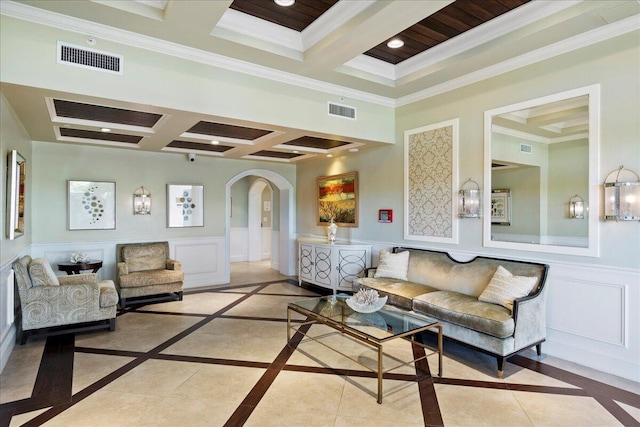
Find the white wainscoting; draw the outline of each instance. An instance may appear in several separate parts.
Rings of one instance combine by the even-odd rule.
[[[248,228],[239,228],[230,228],[230,262],[244,262],[248,261]]]
[[[3,370],[6,364],[15,344],[16,332],[14,325],[14,289],[13,272],[11,265],[14,260],[12,260],[0,268],[0,281],[1,285],[0,306],[0,372]]]
[[[272,229],[264,227],[261,230],[261,260],[266,260],[271,258],[272,236]]]
[[[278,230],[272,230],[271,235],[272,242],[271,247],[271,255],[270,253],[271,261],[271,268],[279,271],[279,249],[280,235]]]

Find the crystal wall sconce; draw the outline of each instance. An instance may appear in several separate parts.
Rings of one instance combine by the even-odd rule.
[[[142,186],[135,191],[133,201],[134,211],[134,215],[150,215],[151,200],[149,191]]]
[[[605,211],[604,220],[626,221],[640,221],[640,176],[634,171],[621,167],[609,173],[606,178],[604,183]],[[611,180],[615,173],[615,180]],[[621,176],[626,175],[626,179]]]
[[[584,199],[580,196],[576,194],[570,199],[569,204],[569,219],[584,219],[584,209],[585,211],[584,203]]]
[[[471,179],[468,179],[462,186],[459,192],[458,215],[459,218],[481,218],[481,200],[479,184]],[[465,188],[466,185],[472,188]]]

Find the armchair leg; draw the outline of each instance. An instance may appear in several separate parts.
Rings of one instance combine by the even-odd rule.
[[[506,358],[501,356],[498,356],[497,359],[498,373],[498,377],[501,378],[503,377],[504,365]]]
[[[542,352],[541,349],[542,343],[540,343],[536,345],[536,349],[537,355],[538,357],[542,356]]]
[[[181,291],[177,293],[178,297],[178,301],[183,301],[183,291]]]
[[[29,331],[26,331],[20,330],[17,337],[20,344],[21,345],[25,345],[28,339]]]
[[[116,329],[116,319],[114,318],[110,319],[109,320],[109,330],[111,331],[115,331]]]
[[[120,305],[121,309],[124,309],[126,306],[126,298],[122,298],[121,296],[120,301]]]

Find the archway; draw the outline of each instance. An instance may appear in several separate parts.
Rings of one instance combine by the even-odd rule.
[[[249,189],[248,200],[248,262],[262,261],[262,253],[264,242],[262,240],[264,237],[262,231],[262,195],[266,187],[271,191],[271,187],[265,179],[259,179],[252,183]]]
[[[272,171],[259,169],[252,169],[240,173],[229,180],[226,184],[226,194],[225,198],[226,202],[226,231],[225,236],[226,248],[225,253],[226,277],[226,281],[230,282],[230,272],[229,268],[230,264],[230,213],[231,205],[230,201],[231,187],[234,183],[243,178],[249,176],[255,176],[263,178],[269,181],[279,189],[280,198],[279,199],[279,220],[280,228],[278,246],[279,257],[278,264],[278,270],[281,274],[289,276],[295,275],[295,246],[294,242],[295,212],[295,196],[293,187],[289,181],[278,173]]]

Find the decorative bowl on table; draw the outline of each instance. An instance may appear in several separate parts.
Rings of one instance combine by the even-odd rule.
[[[349,307],[355,311],[361,313],[372,313],[381,309],[387,303],[387,296],[380,298],[377,291],[369,289],[368,290],[362,289],[351,297],[346,299],[346,302]]]

